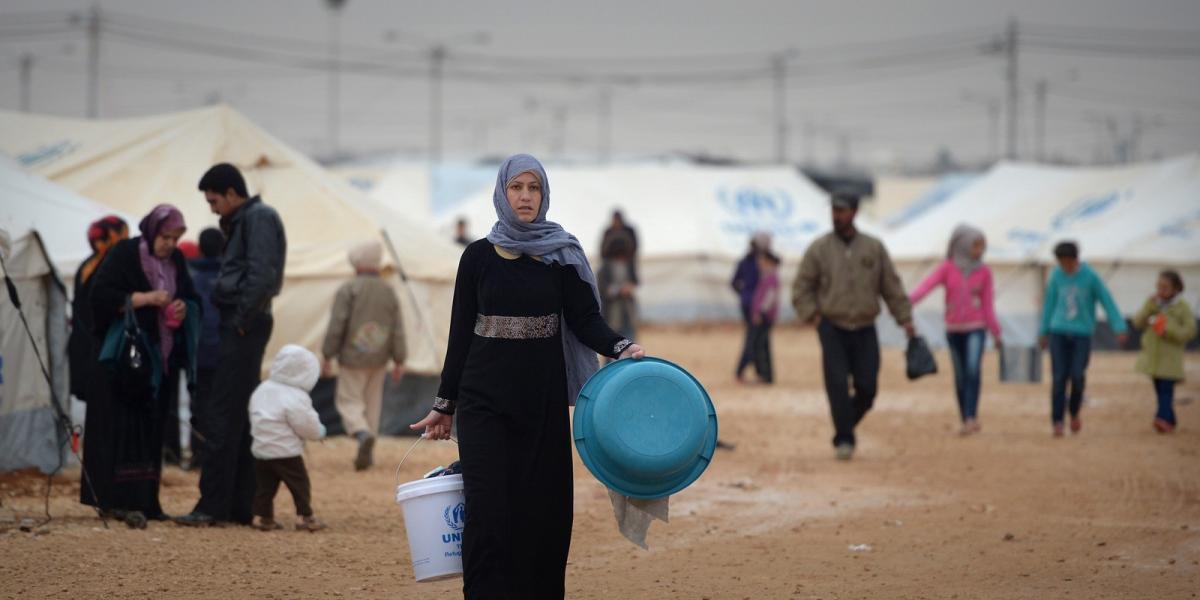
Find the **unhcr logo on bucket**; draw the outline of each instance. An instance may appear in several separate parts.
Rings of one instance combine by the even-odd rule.
[[[442,535],[443,543],[457,542],[461,542],[461,532],[465,525],[465,503],[457,503],[459,504],[446,506],[443,515],[444,520],[447,526],[455,533]]]

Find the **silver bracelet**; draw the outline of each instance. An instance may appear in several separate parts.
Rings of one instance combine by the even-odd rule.
[[[453,415],[455,411],[455,402],[450,400],[439,397],[436,396],[432,409],[437,412],[449,415]]]

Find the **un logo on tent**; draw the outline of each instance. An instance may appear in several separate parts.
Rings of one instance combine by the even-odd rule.
[[[444,520],[448,527],[456,532],[463,530],[465,523],[465,503],[459,503],[456,505],[451,505],[446,507],[443,514]]]
[[[794,209],[794,202],[788,193],[782,189],[770,190],[746,186],[731,190],[723,187],[717,190],[718,200],[725,210],[741,218],[755,220],[782,221],[790,217]]]

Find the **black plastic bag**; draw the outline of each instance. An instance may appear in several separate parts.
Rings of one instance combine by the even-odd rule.
[[[937,373],[937,364],[924,338],[920,336],[914,336],[908,340],[906,352],[906,374],[909,380],[915,380],[923,376]]]

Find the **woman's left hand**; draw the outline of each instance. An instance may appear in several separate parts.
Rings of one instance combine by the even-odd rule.
[[[621,359],[629,358],[640,359],[645,357],[645,351],[641,346],[635,343],[630,345],[622,352],[618,358]]]
[[[182,321],[186,318],[187,306],[184,300],[176,299],[171,305],[177,320]]]

